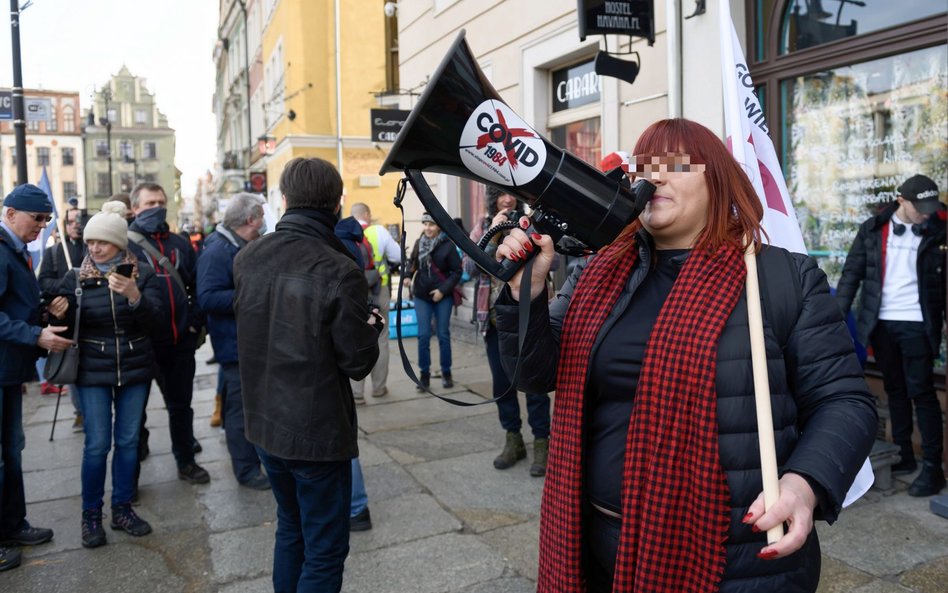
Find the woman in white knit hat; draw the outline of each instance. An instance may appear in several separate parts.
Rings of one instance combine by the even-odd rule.
[[[140,537],[151,532],[151,527],[135,513],[131,506],[134,483],[140,422],[153,376],[153,354],[149,336],[152,321],[161,318],[159,280],[147,266],[140,267],[134,255],[128,251],[126,208],[120,201],[110,201],[87,224],[82,235],[89,251],[78,271],[78,282],[82,289],[79,334],[80,361],[77,385],[85,426],[85,439],[81,472],[82,494],[82,545],[91,548],[106,544],[102,511],[108,455],[115,437],[112,466],[111,528]],[[67,280],[75,286],[76,276],[69,274]]]

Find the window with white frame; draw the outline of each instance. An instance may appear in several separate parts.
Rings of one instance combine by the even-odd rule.
[[[63,122],[63,132],[75,132],[75,115],[74,108],[70,105],[65,105],[62,110]]]

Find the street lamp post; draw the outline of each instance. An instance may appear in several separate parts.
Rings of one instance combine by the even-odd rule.
[[[110,196],[114,194],[113,187],[113,165],[112,158],[111,129],[112,125],[109,116],[109,102],[111,98],[111,91],[109,87],[105,87],[101,92],[104,102],[104,106],[105,117],[98,117],[98,124],[104,126],[106,131],[107,149],[106,154],[108,161],[108,191]],[[96,129],[95,106],[93,105],[88,115],[87,127],[87,131],[94,132]]]
[[[20,8],[18,0],[10,0],[11,20],[11,31],[13,78],[12,95],[15,143],[17,159],[17,178],[16,185],[27,183],[28,177],[25,130],[26,126],[23,91],[19,23]]]

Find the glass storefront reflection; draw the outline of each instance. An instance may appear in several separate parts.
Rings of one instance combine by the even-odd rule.
[[[943,45],[845,67],[780,81],[781,123],[783,127],[782,159],[790,193],[794,202],[807,245],[835,286],[846,255],[860,223],[895,197],[895,188],[908,176],[919,173],[929,176],[938,183],[943,201],[948,180],[948,48]]]

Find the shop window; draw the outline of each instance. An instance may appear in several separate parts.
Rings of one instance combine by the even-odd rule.
[[[600,122],[600,118],[596,117],[550,128],[550,139],[553,144],[566,150],[593,166],[597,168],[602,156],[602,148]]]
[[[948,70],[948,53],[942,45],[782,80],[779,85],[782,129],[781,155],[790,193],[797,205],[797,213],[810,254],[817,256],[832,285],[836,284],[847,252],[860,223],[895,198],[895,188],[907,177],[919,173],[929,176],[942,188],[942,199],[948,174],[948,103],[944,83]]]
[[[783,16],[778,53],[784,54],[899,25],[945,12],[945,0],[915,0],[858,2],[851,0],[792,0],[786,4]]]

